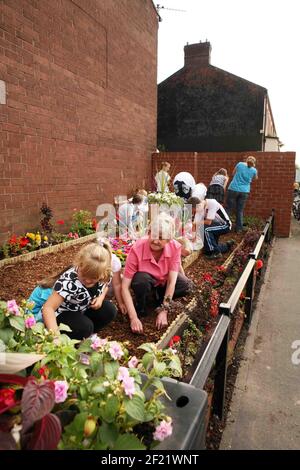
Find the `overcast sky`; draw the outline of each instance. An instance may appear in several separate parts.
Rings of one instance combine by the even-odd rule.
[[[158,9],[163,21],[159,23],[158,48],[158,83],[182,67],[184,62],[184,45],[207,40],[212,44],[211,64],[267,88],[278,135],[283,144],[282,151],[297,151],[297,164],[300,164],[300,138],[299,134],[300,120],[298,114],[300,110],[300,30],[298,9],[300,5],[299,0],[164,0],[159,2],[153,1],[166,9]],[[185,10],[185,12],[167,10],[167,8]]]

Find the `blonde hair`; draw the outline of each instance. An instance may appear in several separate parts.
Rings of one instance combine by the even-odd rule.
[[[57,280],[58,280],[63,273],[72,267],[70,264],[69,266],[64,268],[64,269],[57,273],[48,275],[38,282],[38,286],[42,287],[43,288],[52,288]]]
[[[98,279],[98,281],[108,282],[111,277],[111,249],[110,245],[108,241],[104,239],[99,239],[98,243],[94,242],[88,244],[82,247],[75,257],[74,262],[75,266],[81,269],[83,276],[94,279]]]
[[[256,162],[256,158],[253,156],[248,156],[246,160],[247,165],[250,166],[255,166]]]
[[[174,239],[175,233],[175,226],[173,218],[167,213],[162,212],[151,222],[150,229],[150,235],[152,239],[157,239],[159,238],[165,240],[169,240]]]

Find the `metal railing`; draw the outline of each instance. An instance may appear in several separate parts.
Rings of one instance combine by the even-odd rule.
[[[216,373],[214,380],[213,411],[222,421],[224,417],[224,410],[227,370],[227,361],[229,334],[232,314],[236,308],[242,292],[246,287],[245,308],[245,320],[248,326],[251,324],[252,316],[255,281],[255,265],[264,243],[270,243],[273,236],[274,224],[274,209],[268,219],[254,250],[249,255],[249,259],[242,274],[237,283],[228,301],[219,305],[219,309],[220,319],[213,334],[191,379],[190,384],[199,388],[203,388],[212,369],[215,368]]]

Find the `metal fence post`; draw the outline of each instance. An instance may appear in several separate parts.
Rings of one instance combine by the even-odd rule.
[[[213,409],[213,413],[217,415],[221,421],[224,417],[225,392],[226,390],[227,366],[228,345],[229,339],[229,330],[231,322],[229,320],[231,311],[230,310],[230,305],[222,302],[219,306],[219,315],[223,315],[228,318],[228,323],[226,331],[216,357],[215,367],[216,371],[214,382],[214,390],[212,407]]]
[[[214,382],[214,388],[213,403],[212,407],[213,409],[213,413],[217,415],[221,421],[224,419],[224,414],[225,394],[226,388],[227,366],[227,355],[229,336],[229,325],[223,339],[219,350],[216,357],[216,374]]]
[[[254,289],[255,285],[254,281],[255,273],[255,263],[252,269],[251,273],[246,283],[246,287],[245,308],[245,321],[248,325],[248,327],[251,323],[252,319],[252,308],[254,293]]]

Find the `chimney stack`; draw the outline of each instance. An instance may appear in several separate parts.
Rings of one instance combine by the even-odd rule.
[[[211,46],[209,42],[200,43],[193,44],[184,46],[184,67],[207,67],[210,63]]]

